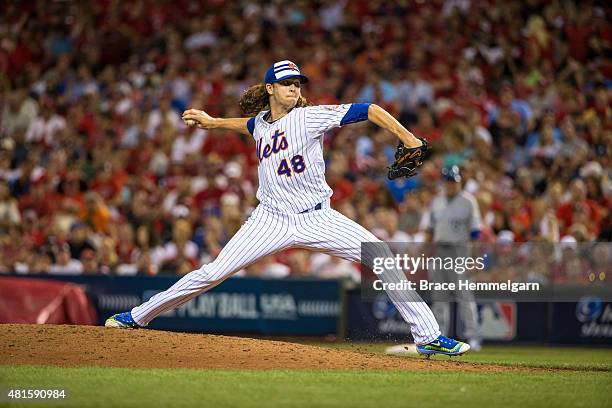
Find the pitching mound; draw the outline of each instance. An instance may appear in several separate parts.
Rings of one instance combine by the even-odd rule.
[[[476,365],[454,360],[429,360],[400,357],[333,349],[283,342],[214,335],[191,334],[149,330],[124,330],[87,326],[22,325],[0,325],[0,364],[7,365],[23,364],[65,366],[96,366],[142,368],[259,369],[383,369],[406,370],[431,370],[506,371],[512,368],[490,365]]]

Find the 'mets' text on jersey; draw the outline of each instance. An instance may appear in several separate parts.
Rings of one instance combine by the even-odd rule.
[[[295,108],[283,117],[271,123],[264,119],[268,111],[261,112],[255,117],[249,120],[247,126],[256,141],[256,152],[259,162],[258,174],[259,183],[257,198],[263,205],[283,212],[298,213],[312,208],[328,199],[333,194],[325,179],[325,164],[323,156],[323,135],[329,130],[347,124],[367,119],[368,104],[344,104],[342,105],[327,105]]]

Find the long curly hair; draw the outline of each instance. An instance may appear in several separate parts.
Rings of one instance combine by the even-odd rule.
[[[264,110],[270,109],[269,102],[269,95],[266,90],[265,84],[259,83],[248,88],[240,98],[239,105],[244,115],[249,116],[253,116]],[[310,105],[304,97],[300,96],[295,107],[305,107]]]

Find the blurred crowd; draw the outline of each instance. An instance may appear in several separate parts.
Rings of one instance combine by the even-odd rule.
[[[527,0],[523,2],[490,0],[379,1],[232,1],[218,0],[128,1],[105,0],[90,2],[0,2],[0,90],[0,272],[30,273],[184,274],[213,259],[256,205],[257,163],[253,140],[237,133],[185,128],[179,114],[189,106],[205,110],[214,116],[239,117],[238,98],[247,87],[261,81],[266,68],[274,61],[291,58],[312,79],[301,92],[313,104],[372,102],[385,107],[413,132],[428,139],[435,151],[416,179],[389,181],[385,177],[397,140],[365,122],[336,130],[325,137],[327,180],[334,191],[332,206],[385,240],[422,241],[421,219],[440,188],[440,168],[457,164],[462,170],[465,189],[476,197],[482,216],[482,242],[538,241],[576,243],[609,242],[611,233],[612,81],[610,3],[600,1]],[[267,257],[239,274],[266,277],[308,276],[360,278],[357,266],[328,256],[295,250]]]

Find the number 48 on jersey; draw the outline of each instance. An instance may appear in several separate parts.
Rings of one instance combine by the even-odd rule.
[[[299,155],[295,155],[294,157],[290,159],[290,167],[287,161],[287,159],[283,159],[280,163],[277,172],[279,176],[285,175],[288,177],[292,177],[292,171],[295,173],[302,173],[306,167],[303,156]]]

